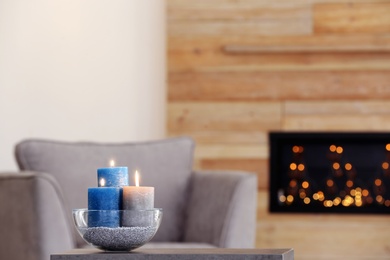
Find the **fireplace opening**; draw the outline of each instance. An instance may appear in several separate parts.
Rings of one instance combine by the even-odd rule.
[[[273,132],[269,133],[270,155],[270,212],[306,212],[363,213],[390,213],[390,133],[349,133],[343,132],[339,133],[301,132]]]

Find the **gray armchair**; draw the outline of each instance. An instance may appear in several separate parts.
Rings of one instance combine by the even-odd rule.
[[[16,146],[16,158],[22,173],[0,174],[0,259],[47,259],[51,253],[87,246],[76,232],[71,217],[71,209],[76,208],[85,208],[87,204],[87,188],[97,186],[96,169],[107,165],[109,159],[114,158],[118,165],[128,166],[130,174],[136,169],[140,170],[142,178],[141,185],[155,186],[155,206],[163,209],[163,218],[160,228],[148,247],[227,247],[248,248],[254,246],[256,226],[256,207],[257,183],[255,175],[242,172],[192,172],[192,164],[194,144],[191,139],[183,137],[151,142],[115,144],[73,143],[36,140],[26,140]]]

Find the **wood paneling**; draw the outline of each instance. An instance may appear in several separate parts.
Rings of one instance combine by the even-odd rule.
[[[390,115],[386,116],[380,116],[374,115],[370,116],[352,115],[324,115],[320,116],[316,115],[312,115],[310,116],[286,116],[283,123],[283,130],[291,130],[298,131],[296,130],[309,131],[323,131],[324,129],[334,131],[390,131]]]
[[[245,7],[241,5],[230,5],[225,3],[223,8],[219,5],[211,5],[215,2],[210,2],[209,6],[201,8],[192,8],[188,5],[182,8],[176,8],[172,10],[168,9],[168,21],[172,23],[173,27],[175,21],[208,21],[212,22],[219,21],[231,21],[238,24],[242,21],[254,21],[260,24],[265,21],[269,23],[275,21],[278,23],[282,21],[298,20],[303,18],[311,20],[311,6],[307,4],[295,5],[285,6],[287,5],[278,5],[268,6],[260,5],[256,7],[254,5]],[[219,32],[215,32],[212,34],[216,34]]]
[[[210,130],[227,131],[235,130],[238,131],[248,131],[265,130],[280,129],[281,123],[281,104],[278,102],[237,102],[233,103],[221,102],[217,103],[203,102],[196,103],[194,102],[173,102],[168,105],[168,126],[169,132],[176,133],[187,133],[199,131],[206,131]]]
[[[169,16],[172,15],[172,11],[175,12],[179,9],[188,9],[194,12],[205,12],[209,10],[215,10],[216,8],[231,9],[256,8],[287,8],[311,5],[315,4],[334,3],[349,3],[369,3],[382,2],[387,0],[378,1],[372,0],[293,0],[295,1],[287,0],[279,0],[275,1],[263,0],[212,0],[214,1],[206,0],[189,1],[177,0],[168,0],[168,4]]]
[[[184,132],[182,131],[179,133],[174,134],[174,132],[170,130],[170,135],[174,136],[177,135],[189,135],[196,141],[198,145],[207,144],[266,144],[268,137],[268,131],[255,130],[253,131],[235,131],[231,130],[223,131],[212,130],[210,131],[192,131]]]
[[[344,71],[348,70],[360,72],[383,70],[390,71],[390,53],[358,53],[354,54],[348,53],[332,53],[328,54],[314,53],[303,55],[298,53],[290,54],[244,55],[225,55],[222,49],[214,52],[208,52],[196,51],[192,53],[181,54],[176,58],[169,62],[170,72],[185,72],[190,71],[218,73],[219,72],[256,72],[269,71],[273,72],[294,71],[304,71],[308,72],[321,71]],[[173,58],[177,54],[172,54]]]
[[[312,33],[312,27],[311,6],[302,4],[298,5],[276,5],[264,6],[264,4],[258,7],[255,5],[249,6],[245,6],[229,2],[225,2],[223,8],[216,3],[210,1],[207,5],[197,6],[188,5],[179,7],[171,5],[168,8],[168,16],[169,36],[220,35],[224,35],[229,34],[247,36],[251,37],[255,35],[306,35]]]
[[[366,33],[370,34],[383,33],[390,33],[390,2],[377,2],[373,1],[372,3],[354,3],[332,4],[315,4],[313,9],[314,31],[316,33],[340,33],[344,34],[349,33]]]
[[[223,50],[228,54],[247,54],[256,55],[263,54],[261,55],[277,53],[286,54],[294,54],[296,53],[303,54],[322,53],[320,54],[341,53],[351,53],[374,52],[379,52],[383,53],[390,52],[390,46],[336,46],[338,47],[330,46],[307,46],[303,45],[285,46],[273,46],[239,45],[224,45]]]
[[[367,101],[355,100],[353,101],[323,101],[311,102],[313,101],[304,102],[290,101],[285,103],[285,116],[283,122],[283,130],[305,130],[320,131],[326,129],[346,131],[386,131],[390,130],[390,101]]]
[[[364,117],[368,115],[386,116],[390,116],[390,97],[385,98],[388,100],[371,100],[374,99],[379,99],[380,92],[384,92],[384,96],[387,89],[390,91],[390,87],[386,88],[375,88],[378,92],[378,97],[371,96],[371,93],[365,93],[372,89],[368,87],[363,89],[362,87],[360,95],[367,95],[369,100],[359,100],[351,98],[353,100],[338,100],[304,101],[286,101],[284,108],[284,113],[286,116],[295,115],[315,115],[319,116],[326,115],[358,115]],[[355,91],[359,91],[359,89],[355,89]],[[388,81],[390,84],[390,79]]]
[[[242,158],[251,159],[263,159],[268,158],[268,146],[254,143],[252,144],[202,144],[198,146],[195,151],[196,158],[201,159],[222,159],[220,158],[229,159],[235,158],[238,159],[244,159]]]
[[[169,54],[184,54],[187,52],[193,52],[199,54],[206,52],[216,51],[227,45],[257,46],[266,48],[267,47],[279,47],[282,53],[284,47],[287,49],[297,46],[312,48],[321,48],[332,47],[338,50],[338,48],[347,50],[360,48],[375,51],[376,48],[380,49],[389,47],[390,39],[390,34],[349,34],[345,35],[335,34],[314,34],[302,36],[266,36],[268,37],[254,35],[250,37],[244,37],[236,35],[224,35],[210,35],[204,36],[194,35],[169,37],[169,44],[168,46]]]
[[[241,71],[258,69],[267,71],[300,70],[341,70],[352,69],[361,71],[383,69],[390,70],[390,64],[389,60],[390,54],[381,51],[390,47],[390,34],[379,35],[375,34],[371,35],[351,35],[345,36],[333,35],[314,35],[298,37],[294,36],[268,37],[241,37],[237,35],[208,36],[203,37],[199,36],[173,37],[169,38],[168,51],[169,58],[168,67],[170,72],[189,71],[204,71],[211,68],[215,70],[225,70],[231,66],[230,70],[241,67]],[[303,55],[300,53],[293,53],[286,55],[285,53],[255,54],[242,55],[228,54],[223,48],[228,45],[253,46],[265,47],[276,46],[281,49],[284,45],[288,48],[296,46],[303,48],[324,48],[345,49],[349,51],[342,53],[338,51],[326,54],[322,53],[310,53]],[[369,52],[360,51],[356,53],[350,53],[353,49],[360,50],[373,50]]]
[[[341,100],[390,99],[390,75],[389,71],[374,71],[357,73],[352,71],[316,71],[312,72],[302,71],[291,72],[287,71],[263,72],[244,71],[240,72],[235,71],[231,72],[195,72],[169,73],[169,84],[168,97],[170,101],[246,101],[287,100],[321,100],[325,99],[334,100]]]
[[[213,20],[213,19],[185,20],[177,20],[169,21],[170,30],[169,33],[171,36],[184,35],[220,35],[229,34],[245,36],[260,35],[305,35],[310,34],[312,29],[311,22],[311,18],[308,9],[303,9],[301,10],[292,10],[289,16],[282,19],[276,17],[274,18],[270,17],[270,13],[277,13],[276,16],[284,15],[285,11],[283,9],[281,14],[276,11],[266,12],[262,12],[252,19],[245,19],[245,13],[253,13],[253,10],[247,10],[251,12],[246,12],[236,15],[241,15],[241,19],[223,21],[223,18]],[[214,13],[218,16],[218,12],[208,12],[208,16],[213,17]],[[237,13],[233,9],[230,13]],[[187,29],[191,27],[191,31]]]
[[[390,256],[390,225],[387,217],[370,215],[282,214],[269,214],[268,209],[268,161],[269,157],[268,132],[273,130],[316,131],[390,131],[390,2],[381,0],[277,0],[199,0],[195,1],[167,0],[168,20],[168,132],[169,136],[186,135],[193,137],[197,144],[195,152],[195,168],[219,170],[225,169],[254,171],[259,177],[257,248],[294,247],[296,259],[378,259]]]

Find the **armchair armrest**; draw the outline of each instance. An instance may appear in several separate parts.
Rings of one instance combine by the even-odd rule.
[[[51,253],[72,249],[74,246],[74,238],[70,226],[70,212],[65,212],[63,202],[61,191],[55,179],[46,173],[26,172],[20,173],[0,173],[0,259],[29,259],[33,260],[44,259],[49,259]]]
[[[210,172],[194,172],[191,179],[190,188],[189,203],[187,208],[185,232],[184,237],[184,242],[197,242],[210,243],[218,247],[235,248],[249,248],[254,247],[256,230],[257,186],[257,178],[255,174],[232,171],[214,171]]]

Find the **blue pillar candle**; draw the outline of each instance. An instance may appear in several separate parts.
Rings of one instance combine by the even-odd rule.
[[[119,211],[122,207],[122,188],[116,187],[100,187],[96,188],[88,188],[88,208],[89,212],[88,217],[88,227],[119,227],[120,223],[120,218]]]
[[[97,170],[98,178],[98,187],[116,187],[129,186],[128,169],[127,167],[108,167],[106,168],[100,168]]]

